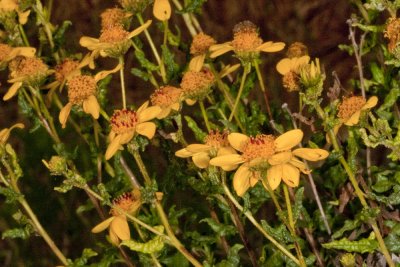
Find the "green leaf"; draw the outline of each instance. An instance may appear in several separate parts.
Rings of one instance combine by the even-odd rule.
[[[377,113],[380,117],[386,119],[390,119],[393,115],[391,111],[389,112],[384,112],[386,111],[392,107],[396,102],[400,95],[400,89],[396,87],[394,88],[392,88],[386,96],[384,100],[384,101],[379,108],[378,107]]]
[[[2,195],[6,197],[6,198],[5,202],[10,204],[13,203],[17,202],[19,198],[23,197],[23,195],[19,193],[16,192],[10,188],[6,187],[0,187],[0,195]]]
[[[379,84],[384,85],[385,83],[385,78],[383,70],[375,63],[377,62],[372,62],[370,66],[370,69],[374,80]]]
[[[337,241],[333,241],[329,243],[322,244],[323,247],[327,249],[331,249],[344,250],[348,252],[367,253],[371,253],[378,249],[378,243],[376,239],[369,238],[365,238],[357,241],[351,241],[346,238],[342,238],[342,239]]]
[[[121,246],[126,246],[133,251],[141,252],[147,254],[151,254],[159,251],[163,249],[164,247],[164,238],[161,236],[157,236],[155,237],[149,241],[144,243],[137,242],[133,240],[125,240],[121,242]]]
[[[206,218],[199,221],[202,222],[206,222],[212,229],[215,232],[220,236],[226,236],[233,235],[237,232],[235,227],[231,225],[226,225],[219,223],[214,220],[210,218]]]
[[[2,233],[2,239],[9,238],[13,239],[20,238],[24,240],[28,239],[34,232],[34,230],[30,224],[27,224],[25,227],[21,228],[16,228],[7,230]]]
[[[373,193],[370,194],[374,199],[387,205],[399,205],[400,203],[400,186],[398,185],[397,185],[393,187],[393,191],[395,191],[388,196],[389,197],[384,196],[380,196]]]
[[[145,81],[148,81],[150,78],[150,74],[147,73],[137,68],[132,68],[131,71],[132,74],[140,78]]]
[[[299,218],[301,214],[301,212],[303,208],[303,201],[304,191],[304,187],[300,187],[297,191],[295,195],[295,203],[293,209],[293,214],[294,222],[296,222]]]
[[[354,23],[353,26],[356,26],[362,30],[366,32],[382,32],[383,30],[383,26],[373,25],[365,25],[358,23]]]
[[[217,264],[216,267],[235,267],[239,266],[240,262],[240,259],[239,252],[244,246],[240,244],[235,244],[235,245],[231,247],[228,253],[228,255],[227,260],[224,260]]]
[[[70,263],[66,266],[71,267],[82,267],[87,266],[88,261],[89,259],[98,255],[98,253],[89,248],[85,248],[82,253],[81,257],[76,259],[71,263]]]
[[[280,242],[284,244],[292,243],[293,241],[293,239],[291,235],[287,229],[285,225],[282,224],[275,228],[268,225],[268,224],[265,220],[261,220],[262,227],[271,235]]]
[[[65,21],[63,21],[62,25],[56,30],[53,36],[55,46],[54,49],[56,51],[62,46],[64,45],[65,41],[65,33],[68,28],[72,25],[72,22],[67,20]]]
[[[192,118],[188,116],[184,116],[185,119],[188,125],[188,126],[193,132],[197,141],[202,142],[203,142],[207,134],[199,128],[197,124]]]
[[[179,69],[179,65],[175,63],[174,58],[174,54],[169,50],[168,46],[164,45],[161,45],[163,59],[164,61],[164,65],[166,70],[167,80],[169,81],[173,79],[173,78],[177,76]]]
[[[168,267],[187,267],[191,266],[189,262],[181,253],[178,252],[171,257],[164,259],[163,259],[160,261]]]
[[[332,239],[336,239],[341,237],[344,233],[344,232],[353,230],[360,226],[361,225],[361,221],[357,219],[355,220],[346,220],[343,226],[332,235]]]
[[[202,6],[207,0],[188,0],[190,1],[186,1],[185,0],[186,4],[182,10],[176,12],[179,13],[200,13]]]
[[[393,182],[388,180],[387,177],[384,176],[383,177],[381,173],[379,174],[377,174],[377,182],[373,185],[371,187],[375,192],[379,193],[383,193],[391,189],[394,185],[394,183]]]
[[[139,62],[141,66],[142,67],[151,72],[159,69],[159,66],[156,65],[149,61],[146,57],[146,56],[142,50],[135,50],[135,52],[134,53],[136,58]]]
[[[390,252],[395,253],[400,253],[400,238],[399,236],[394,234],[395,233],[389,233],[389,234],[384,240],[386,245]]]

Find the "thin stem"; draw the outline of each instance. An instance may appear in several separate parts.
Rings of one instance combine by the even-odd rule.
[[[121,92],[123,105],[123,109],[126,109],[126,90],[125,86],[124,71],[124,59],[122,55],[119,59],[119,63],[121,66],[120,70],[120,74]]]
[[[167,79],[164,59],[164,55],[162,53],[161,57],[161,61],[159,65],[160,69],[160,73],[164,84],[167,84]],[[165,47],[167,46],[168,34],[169,29],[168,28],[168,20],[164,21],[163,20],[164,29],[163,46]]]
[[[18,24],[18,28],[21,36],[24,43],[24,45],[29,46],[30,46],[30,44],[28,40],[25,32],[22,25],[20,24]]]
[[[269,102],[267,94],[267,91],[265,87],[262,75],[260,71],[259,65],[256,59],[255,61],[254,59],[253,64],[253,65],[255,68],[259,83],[260,87],[264,97],[265,102],[268,115],[270,120],[272,120],[273,119],[272,114],[270,108]]]
[[[144,31],[146,38],[148,41],[151,49],[156,60],[159,65],[161,61],[160,58],[160,57],[152,39],[147,29],[144,30]],[[143,25],[144,23],[142,16],[140,13],[137,13],[136,15],[138,19],[140,24]]]
[[[197,33],[197,32],[193,25],[190,15],[187,13],[183,13],[182,16],[184,20],[185,24],[187,27],[192,37],[194,37]],[[178,0],[172,0],[172,1],[176,7],[178,11],[182,10],[182,6]]]
[[[172,119],[174,119],[178,127],[177,132],[177,138],[184,148],[185,147],[188,145],[184,137],[182,127],[183,129],[182,121],[182,117],[181,113],[179,113]]]
[[[227,197],[229,198],[239,211],[243,212],[244,214],[250,221],[264,236],[267,239],[283,253],[287,256],[298,265],[300,265],[300,263],[298,259],[292,254],[283,246],[271,236],[269,235],[257,221],[253,216],[249,210],[244,211],[244,208],[239,204],[230,191],[226,184],[226,182],[224,178],[222,180],[222,186]]]
[[[341,149],[336,138],[335,134],[331,128],[328,132],[328,134],[335,151],[339,153],[339,161],[342,165],[345,170],[354,189],[356,194],[364,208],[369,209],[369,206],[365,198],[364,194],[360,188],[358,184],[355,176],[349,165],[344,157],[343,157]],[[385,244],[382,236],[375,220],[376,219],[370,219],[369,222],[374,232],[380,248],[387,262],[390,267],[394,267],[395,265]],[[325,120],[325,114],[323,110],[319,104],[315,104],[314,107],[319,115],[324,122]]]
[[[206,125],[207,131],[210,132],[211,130],[211,129],[208,118],[207,114],[205,109],[203,100],[199,101],[199,103],[201,111],[204,121]]]
[[[130,179],[131,183],[134,188],[140,188],[140,185],[138,181],[132,171],[127,164],[123,156],[120,157],[120,162],[123,168]]]
[[[242,94],[244,89],[244,85],[246,80],[247,75],[250,71],[251,67],[251,65],[245,65],[243,72],[242,79],[241,77],[241,82],[238,94],[237,95],[234,105],[228,120],[231,121],[233,117],[233,116],[236,112],[236,109],[240,100]]]

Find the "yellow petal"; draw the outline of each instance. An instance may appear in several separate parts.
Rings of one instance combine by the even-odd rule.
[[[133,31],[129,33],[128,38],[129,39],[134,37],[138,35],[150,26],[152,22],[152,20],[148,20],[148,21],[139,27],[137,28]]]
[[[209,51],[211,51],[211,52],[219,50],[227,46],[231,46],[231,42],[227,42],[220,44],[216,44],[212,45],[209,47]]]
[[[233,186],[235,191],[238,196],[243,196],[245,192],[249,189],[250,185],[250,178],[252,175],[248,168],[244,165],[240,166],[242,167],[239,167],[234,176],[233,181]]]
[[[155,133],[156,129],[156,125],[152,122],[145,122],[138,124],[136,127],[136,132],[141,135],[145,136],[149,139],[152,139]]]
[[[227,45],[224,46],[219,49],[212,52],[211,51],[210,58],[215,58],[221,55],[233,50],[233,47],[232,46],[227,44]]]
[[[120,139],[119,143],[122,145],[127,143],[134,137],[135,131],[130,131],[119,135]]]
[[[119,149],[121,145],[120,140],[120,135],[117,135],[111,142],[108,146],[105,155],[105,159],[108,160],[112,157],[114,156],[114,155]]]
[[[329,156],[329,152],[325,150],[321,149],[305,148],[299,148],[293,151],[293,153],[294,155],[307,160],[312,161],[318,161],[326,158]]]
[[[373,96],[368,99],[368,100],[361,109],[363,110],[365,109],[369,109],[375,107],[377,105],[378,99],[376,96]]]
[[[282,75],[284,75],[289,72],[291,71],[292,65],[292,61],[288,58],[284,58],[277,63],[276,68],[278,72]]]
[[[232,155],[227,155],[216,157],[210,160],[210,164],[214,166],[222,167],[223,166],[239,164],[244,162],[244,161],[240,155],[236,154],[230,154]]]
[[[3,96],[3,100],[6,101],[13,97],[17,92],[20,87],[21,87],[23,83],[21,82],[15,82],[9,89],[5,95]]]
[[[99,117],[100,110],[100,106],[98,102],[96,97],[94,95],[90,95],[87,99],[83,101],[83,109],[85,113],[91,114],[94,119],[98,119]]]
[[[285,43],[281,42],[276,42],[274,43],[270,41],[264,43],[256,49],[259,51],[268,52],[277,52],[283,50],[284,46],[285,48]]]
[[[175,156],[183,158],[185,158],[193,156],[193,153],[189,151],[185,148],[181,149],[175,152]]]
[[[90,50],[92,50],[98,47],[100,42],[99,41],[98,39],[90,37],[84,36],[80,38],[79,43],[80,45],[89,49]]]
[[[190,106],[194,105],[196,102],[196,100],[189,99],[185,99],[186,104]]]
[[[187,150],[193,153],[202,152],[203,152],[207,151],[211,149],[211,146],[203,144],[191,144],[186,147]]]
[[[272,190],[274,190],[278,187],[281,182],[282,178],[282,165],[278,165],[270,167],[267,172],[267,176],[266,183],[267,181],[269,185]],[[265,178],[264,181],[265,183]]]
[[[287,152],[283,152],[272,155],[268,160],[268,163],[272,165],[277,165],[281,164],[286,163],[291,160],[292,156],[292,153],[289,151],[285,151]]]
[[[130,232],[128,223],[125,217],[123,216],[116,216],[114,220],[111,222],[110,226],[110,230],[111,230],[117,235],[120,240],[129,240],[130,238]]]
[[[292,165],[288,164],[282,164],[282,179],[288,186],[293,187],[297,187],[299,184],[300,173],[299,169],[298,169]]]
[[[0,131],[0,144],[5,144],[8,139],[10,135],[10,129],[6,128]]]
[[[361,110],[360,110],[356,112],[355,112],[348,120],[343,123],[348,126],[353,126],[357,124],[358,124],[361,113]]]
[[[305,163],[301,161],[294,157],[290,160],[290,162],[289,163],[300,170],[302,173],[307,174],[311,173],[311,172],[307,167]]]
[[[109,236],[111,243],[115,245],[116,246],[118,246],[120,242],[120,240],[114,231],[113,232],[111,228],[109,228]]]
[[[235,149],[241,152],[242,152],[243,149],[245,144],[248,142],[249,138],[249,137],[243,134],[239,133],[232,133],[228,135],[228,140],[231,146]]]
[[[197,56],[196,56],[191,59],[189,65],[189,70],[193,71],[198,72],[202,69],[206,54],[202,54]]]
[[[146,109],[149,105],[149,101],[144,102],[137,110],[137,113],[139,113]]]
[[[228,155],[233,154],[237,154],[236,150],[231,147],[227,146],[229,147],[222,147],[218,150],[217,155],[218,156]]]
[[[299,58],[296,58],[295,63],[295,68],[297,69],[299,66],[307,64],[310,60],[310,57],[306,55]],[[312,67],[314,67],[314,64],[312,64]]]
[[[103,79],[107,76],[120,70],[122,66],[121,64],[118,64],[114,69],[105,71],[101,71],[97,73],[94,77],[95,81],[97,82]]]
[[[91,232],[94,233],[98,233],[103,231],[108,228],[111,223],[114,219],[115,217],[113,216],[103,221],[97,225],[93,228],[92,228]]]
[[[208,154],[209,153],[204,152],[200,152],[193,155],[192,159],[195,165],[200,168],[207,168],[209,165],[210,158]]]
[[[14,48],[16,54],[21,56],[28,57],[34,57],[35,53],[36,53],[36,49],[32,47],[18,47]]]
[[[303,132],[299,129],[295,129],[287,132],[279,136],[274,142],[276,147],[275,148],[277,152],[281,151],[288,150],[297,145],[300,143],[303,137]]]
[[[170,4],[168,0],[155,0],[154,3],[153,10],[153,14],[158,20],[163,21],[167,20],[170,18],[171,14],[171,8]]]
[[[223,68],[219,74],[219,77],[222,78],[237,70],[241,65],[240,64],[236,64],[232,66],[228,65]]]
[[[161,111],[156,117],[156,118],[161,120],[162,119],[166,118],[170,113],[171,112],[171,108],[164,108],[166,109],[161,109]]]
[[[138,117],[138,121],[141,122],[145,122],[153,119],[157,117],[157,115],[161,112],[161,108],[158,106],[152,106],[137,112]]]
[[[24,12],[22,12],[18,11],[18,18],[19,24],[23,25],[27,23],[29,15],[31,11],[32,10],[28,10]]]
[[[70,113],[72,107],[72,103],[67,103],[61,110],[59,114],[59,121],[62,126],[62,128],[65,128],[68,117]]]
[[[180,107],[180,103],[178,102],[173,104],[172,103],[171,108],[172,110],[179,111]]]

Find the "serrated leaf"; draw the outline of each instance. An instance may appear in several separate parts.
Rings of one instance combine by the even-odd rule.
[[[71,263],[68,264],[68,267],[82,267],[87,266],[87,263],[89,259],[98,255],[98,253],[89,248],[85,248],[82,253],[81,257],[76,259]]]
[[[372,62],[370,66],[370,69],[374,80],[379,84],[384,85],[385,83],[385,78],[383,70],[375,63],[377,62]]]
[[[18,201],[18,198],[23,197],[23,195],[18,193],[11,189],[6,187],[0,187],[0,195],[2,195],[6,197],[6,198],[5,202],[10,204]]]
[[[400,253],[400,238],[399,236],[392,233],[390,233],[384,240],[385,244],[389,250],[390,251],[393,253]]]
[[[9,238],[13,239],[20,238],[24,240],[28,239],[34,231],[32,227],[27,225],[26,227],[22,228],[16,228],[7,230],[2,233],[2,239]]]
[[[150,75],[147,73],[137,68],[132,68],[131,71],[132,74],[140,78],[145,81],[148,81],[150,79]]]
[[[204,219],[203,219],[199,222],[206,222],[211,228],[214,232],[218,233],[219,236],[227,236],[235,234],[237,232],[235,227],[231,225],[226,225],[219,223],[214,220],[210,218],[206,218]]]
[[[292,243],[293,241],[293,239],[290,233],[287,229],[285,225],[282,224],[277,227],[274,228],[274,227],[269,226],[265,220],[261,220],[262,227],[271,235],[280,242],[284,244]]]
[[[141,252],[147,254],[151,254],[159,251],[163,249],[164,245],[164,238],[161,236],[157,236],[155,237],[149,241],[144,243],[137,242],[133,240],[125,240],[121,242],[121,245],[127,247],[133,251]]]
[[[67,20],[65,21],[63,21],[62,25],[56,30],[53,36],[54,43],[55,45],[54,50],[57,51],[65,42],[65,33],[68,28],[72,25],[72,22]]]
[[[139,62],[141,66],[149,71],[154,71],[158,70],[159,66],[156,65],[149,61],[146,57],[146,56],[143,51],[139,50],[135,50],[135,52],[134,53],[136,58]]]
[[[341,237],[344,233],[344,232],[353,230],[360,226],[361,225],[361,221],[359,220],[346,220],[343,226],[337,231],[332,235],[332,239],[336,239]]]
[[[163,58],[167,76],[167,80],[169,81],[175,77],[176,77],[179,70],[179,66],[174,60],[174,54],[169,50],[168,46],[164,45],[161,45],[162,53]]]
[[[240,244],[236,244],[230,248],[227,259],[222,261],[215,266],[220,267],[235,267],[239,266],[240,262],[240,259],[239,252],[244,246]]]
[[[376,239],[365,238],[357,241],[351,241],[346,238],[342,238],[342,239],[337,241],[333,241],[329,243],[322,244],[322,248],[323,247],[327,249],[331,249],[344,250],[348,252],[367,253],[371,253],[378,249],[378,243]]]
[[[395,104],[397,100],[400,96],[400,89],[396,87],[394,88],[392,88],[386,96],[383,103],[381,105],[378,109],[377,112],[382,118],[386,119],[390,119],[391,115],[392,116],[394,115],[390,114],[385,115],[385,111],[389,109]]]

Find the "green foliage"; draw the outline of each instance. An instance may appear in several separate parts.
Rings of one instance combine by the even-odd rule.
[[[347,238],[343,238],[337,241],[334,241],[327,243],[321,245],[325,248],[330,249],[344,250],[348,252],[367,253],[371,253],[378,248],[378,243],[374,237],[370,236],[369,238],[363,238],[359,240],[355,241],[351,241]]]

